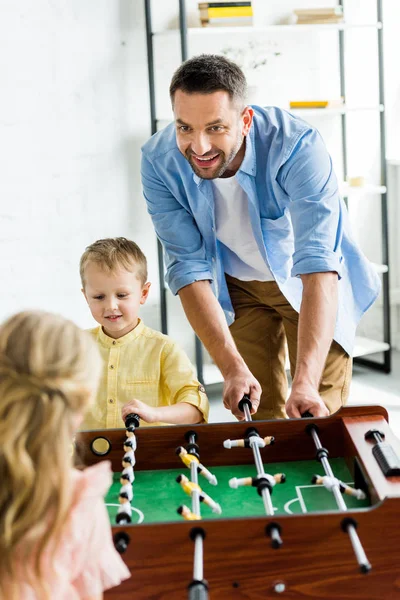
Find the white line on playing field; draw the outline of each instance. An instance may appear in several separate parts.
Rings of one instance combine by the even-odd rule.
[[[322,486],[316,486],[315,484],[311,484],[309,485],[304,485],[296,486],[296,493],[297,493],[301,508],[303,513],[307,513],[308,512],[303,498],[302,493],[300,488],[309,488],[324,487]],[[347,486],[353,484],[353,482],[346,482]]]
[[[307,511],[303,497],[301,492],[300,487],[306,487],[304,486],[297,486],[295,487],[299,502],[303,513],[307,513]],[[314,487],[312,486],[305,486],[308,487]]]
[[[293,514],[289,507],[292,503],[300,501],[299,500],[299,498],[295,498],[285,503],[284,508],[285,512],[287,512],[289,514]]]
[[[138,524],[142,523],[144,520],[144,516],[143,512],[138,509],[134,507],[131,507],[133,511],[137,512],[139,516]],[[106,503],[105,505],[107,506],[114,507],[119,507],[120,505],[121,504]]]

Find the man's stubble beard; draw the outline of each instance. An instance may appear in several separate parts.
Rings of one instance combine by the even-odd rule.
[[[209,180],[215,179],[221,177],[227,170],[230,164],[234,159],[244,143],[245,137],[239,134],[237,143],[233,150],[230,153],[228,159],[225,158],[225,153],[222,151],[220,151],[220,156],[222,156],[222,162],[221,166],[217,167],[215,171],[211,172],[208,176],[204,176],[200,171],[196,165],[192,162],[191,155],[185,155],[185,157],[188,161],[196,175],[202,179]]]

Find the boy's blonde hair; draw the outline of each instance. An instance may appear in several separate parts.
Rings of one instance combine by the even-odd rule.
[[[71,444],[78,417],[86,411],[96,391],[101,368],[101,359],[95,343],[88,334],[60,316],[38,311],[16,313],[0,327],[0,538],[0,597],[9,599],[22,598],[18,583],[22,578],[32,585],[40,598],[49,598],[48,586],[43,576],[44,549],[52,553],[57,546],[71,506]],[[22,573],[17,565],[24,564]]]
[[[147,280],[147,261],[145,256],[139,247],[136,243],[123,237],[116,238],[107,238],[99,240],[87,247],[80,261],[80,273],[83,289],[85,286],[85,270],[87,265],[91,262],[95,263],[105,270],[112,272],[121,267],[131,272],[134,266],[137,270],[137,276],[143,286]]]

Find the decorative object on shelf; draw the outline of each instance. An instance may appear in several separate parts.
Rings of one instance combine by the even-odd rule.
[[[247,99],[250,104],[256,104],[265,105],[265,90],[260,87],[260,74],[266,66],[271,58],[273,59],[281,55],[276,42],[270,41],[254,41],[250,40],[247,44],[242,45],[228,46],[221,49],[220,53],[237,64],[244,71],[248,85],[248,95]]]
[[[327,108],[335,108],[343,106],[344,101],[343,97],[337,99],[323,100],[306,100],[290,101],[289,105],[291,109],[307,109],[322,108],[320,109]]]
[[[343,22],[344,19],[342,6],[333,6],[335,7],[303,9],[295,9],[294,12],[297,24],[330,24]]]
[[[361,187],[365,185],[365,180],[364,176],[359,175],[357,176],[347,176],[347,182],[349,186],[354,187]]]
[[[212,2],[202,2],[198,3],[201,24],[203,27],[214,26],[251,26],[252,24],[253,11],[251,1],[241,1],[221,2],[216,1]]]

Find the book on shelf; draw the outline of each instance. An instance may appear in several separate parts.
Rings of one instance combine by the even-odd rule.
[[[300,9],[295,9],[294,12],[297,16],[343,16],[343,6],[335,6],[333,7],[320,8]]]
[[[331,24],[343,22],[344,19],[342,6],[336,6],[336,7],[309,9],[295,9],[294,12],[297,20],[297,24]]]
[[[343,17],[336,17],[334,18],[305,18],[297,19],[296,24],[316,24],[314,25],[323,24],[334,24],[341,23],[344,21]]]
[[[228,1],[220,0],[222,1],[217,1],[210,2],[199,2],[198,5],[199,9],[202,8],[212,8],[235,7],[250,7],[252,3],[250,1],[239,1],[241,0],[235,1],[236,0]]]
[[[252,21],[253,11],[251,2],[203,2],[198,4],[201,22],[202,26],[233,26],[252,25]]]
[[[338,108],[343,106],[343,98],[337,98],[339,99],[321,100],[298,100],[289,102],[290,109],[307,109],[322,108],[320,109],[329,108]]]

